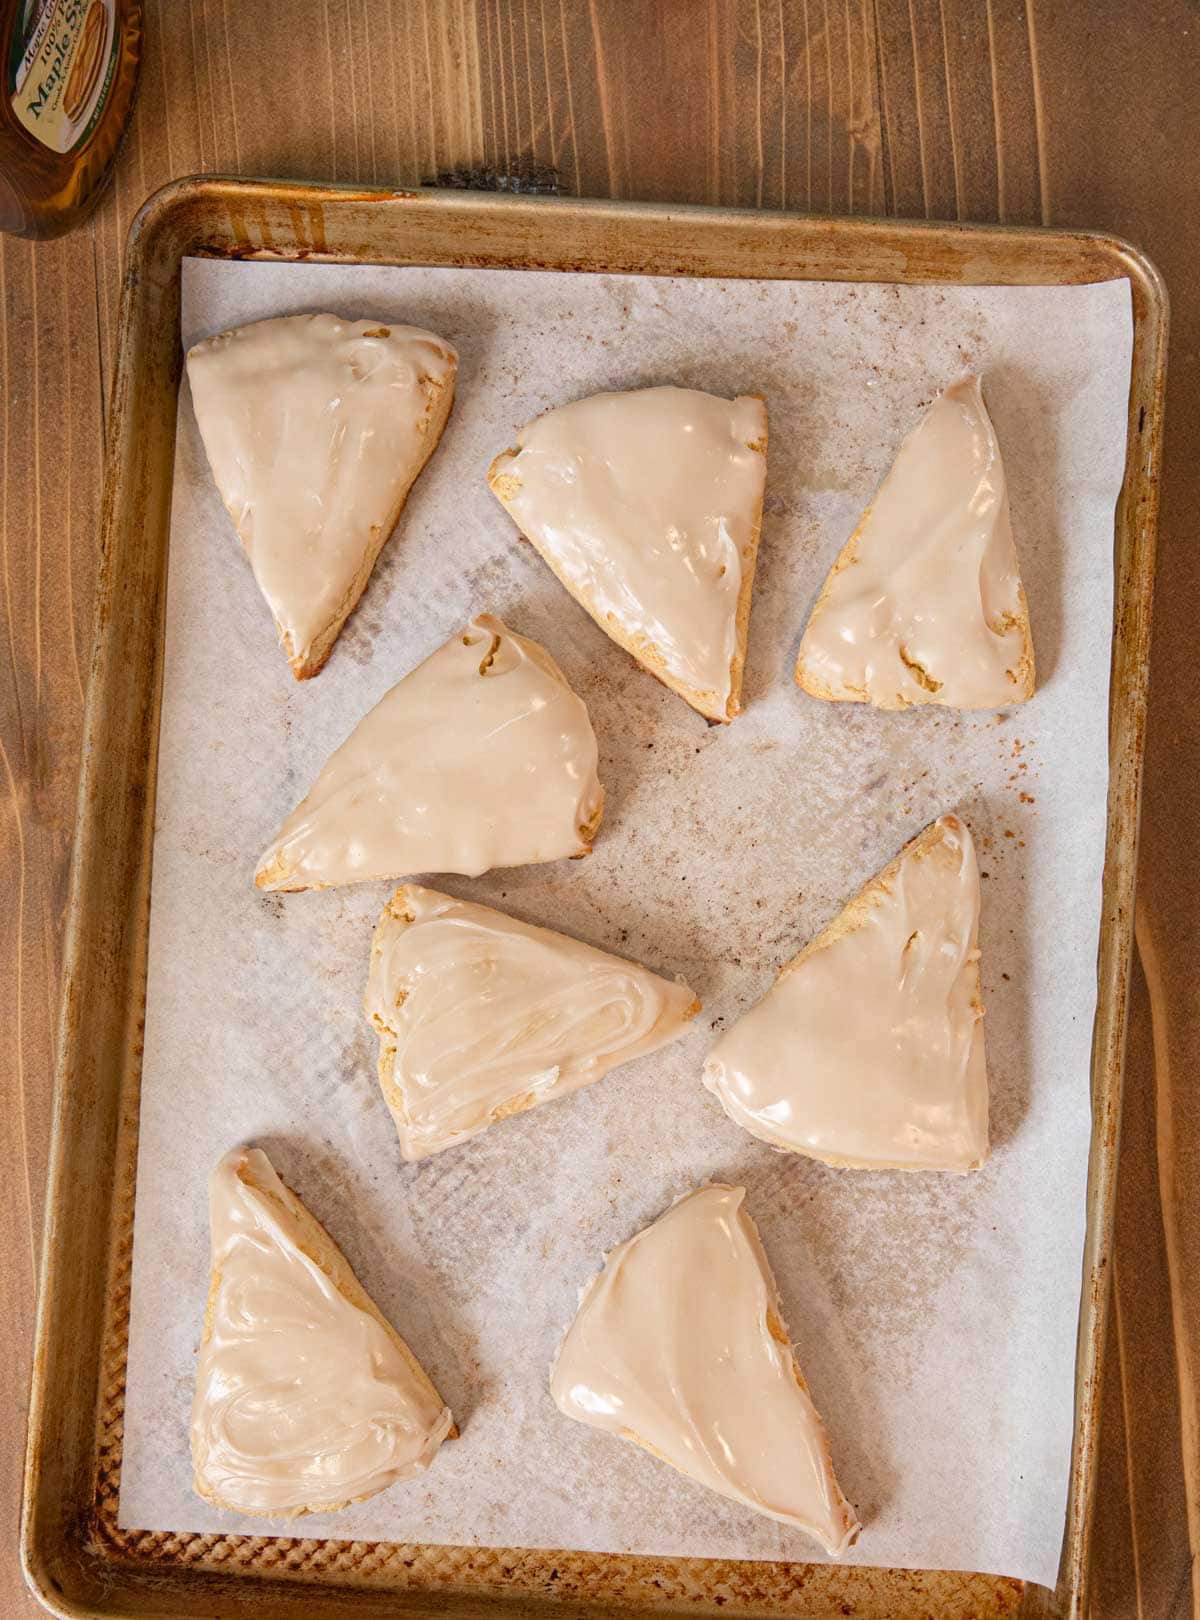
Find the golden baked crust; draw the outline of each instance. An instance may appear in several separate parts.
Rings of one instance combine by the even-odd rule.
[[[991,626],[994,631],[1001,633],[1015,626],[1021,634],[1022,648],[1016,667],[1007,672],[1013,683],[1012,703],[1026,702],[1034,695],[1036,670],[1027,599],[1023,583],[1018,582],[1018,613],[1007,618],[1005,623]],[[899,693],[893,703],[870,698],[866,691],[850,688],[835,689],[807,666],[803,645],[796,661],[794,676],[796,684],[816,698],[831,702],[872,702],[880,709],[905,709],[914,705]],[[856,563],[860,536],[871,514],[872,506],[868,506],[827,574],[808,621],[809,625],[815,624],[828,608],[833,582],[842,571]]]
[[[662,650],[644,636],[630,635],[610,613],[596,606],[590,594],[568,578],[554,558],[533,536],[521,531],[559,581],[611,639],[678,696],[711,721],[725,724],[742,712],[741,697],[754,580],[762,523],[762,496],[758,502],[750,535],[742,549],[742,575],[735,617],[735,644],[730,666],[730,690],[726,699],[716,692],[697,690],[669,671]],[[523,483],[511,465],[520,452],[518,447],[511,447],[493,459],[487,477],[492,492],[516,522],[512,508]],[[763,396],[754,392],[738,397],[758,400],[763,405],[761,434],[746,447],[766,458],[768,442],[768,420]]]
[[[237,1166],[237,1177],[297,1231],[297,1248],[322,1271],[350,1304],[372,1317],[385,1332],[405,1362],[415,1381],[426,1389],[433,1399],[445,1405],[413,1352],[362,1287],[343,1253],[322,1225],[280,1178],[281,1191],[256,1179],[251,1162],[245,1159]],[[212,1269],[200,1347],[209,1343],[222,1271],[217,1265]],[[370,1492],[333,1504],[307,1505],[286,1513],[260,1515],[269,1518],[295,1518],[311,1512],[333,1512],[376,1493]],[[193,1480],[195,1492],[218,1508],[247,1516],[252,1510],[224,1501],[209,1488],[197,1472]],[[445,1438],[457,1438],[458,1428],[452,1424]]]
[[[962,825],[955,816],[944,816],[930,824],[905,844],[896,856],[858,891],[826,926],[794,957],[779,970],[777,982],[798,969],[807,959],[863,926],[876,906],[892,889],[902,865],[909,861],[924,859],[941,846],[947,835]],[[784,1150],[812,1158],[838,1169],[862,1168],[859,1161],[816,1151],[810,1147],[798,1147],[788,1144]],[[978,952],[968,966],[973,978],[971,1001],[982,1017],[983,1007]],[[897,1169],[910,1173],[921,1173],[919,1169],[898,1164]]]

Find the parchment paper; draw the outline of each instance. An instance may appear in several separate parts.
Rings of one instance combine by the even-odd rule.
[[[1067,1483],[1089,1129],[1089,1070],[1105,812],[1113,515],[1123,464],[1132,329],[1126,282],[1066,289],[945,289],[193,262],[184,267],[184,342],[266,315],[318,309],[428,326],[459,346],[461,367],[453,418],[324,673],[295,684],[208,472],[185,385],[179,407],[121,1511],[124,1527],[260,1532],[263,1523],[217,1514],[191,1492],[187,1420],[209,1271],[205,1180],[220,1154],[241,1141],[257,1142],[334,1236],[452,1406],[462,1430],[423,1478],[338,1514],[301,1521],[299,1534],[748,1558],[821,1558],[806,1537],[708,1494],[640,1451],[559,1417],[547,1393],[547,1370],[582,1285],[606,1251],[708,1177],[745,1183],[846,1491],[866,1524],[854,1562],[974,1569],[1052,1582],[1059,1555]],[[392,885],[264,897],[251,884],[257,856],[332,749],[390,685],[481,609],[547,645],[589,707],[599,741],[607,811],[592,859],[435,882],[687,978],[705,1004],[692,1036],[588,1089],[418,1165],[404,1165],[375,1077],[376,1042],[361,1010],[371,928]],[[838,1172],[759,1144],[728,1121],[698,1080],[711,1033],[748,1006],[846,898],[930,818],[954,808],[971,824],[985,877],[981,943],[994,1153],[969,1177]],[[767,396],[770,414],[768,491],[741,719],[713,729],[608,642],[516,533],[483,482],[488,463],[540,409],[597,390],[666,382]],[[823,576],[925,401],[965,368],[981,370],[1005,458],[1036,644],[1040,689],[1030,705],[996,717],[929,709],[897,715],[813,701],[791,683],[798,639]]]

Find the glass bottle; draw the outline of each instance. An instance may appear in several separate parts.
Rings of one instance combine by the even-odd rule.
[[[54,236],[72,228],[93,205],[111,170],[133,100],[141,54],[142,0],[0,0],[0,44],[3,81],[0,85],[0,229],[26,236]]]

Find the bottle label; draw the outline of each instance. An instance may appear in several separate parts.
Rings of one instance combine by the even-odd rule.
[[[56,154],[73,151],[85,142],[100,119],[116,69],[120,43],[116,27],[115,0],[24,0],[12,35],[7,66],[8,91],[16,117],[37,140]]]

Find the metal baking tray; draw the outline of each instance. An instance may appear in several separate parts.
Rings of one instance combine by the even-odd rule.
[[[1147,682],[1168,305],[1158,272],[1134,247],[1095,233],[856,219],[432,191],[394,192],[201,177],[174,183],[150,198],[131,227],[123,289],[102,513],[101,560],[67,926],[55,1104],[22,1523],[23,1568],[42,1602],[58,1615],[319,1617],[353,1615],[630,1615],[638,1613],[876,1617],[1082,1616],[1085,1607],[1119,1123]],[[1073,1457],[1060,1576],[1055,1591],[995,1577],[956,1573],[337,1541],[293,1535],[170,1534],[122,1530],[117,1524],[168,546],[180,349],[181,261],[185,255],[875,282],[1056,285],[1128,277],[1132,290],[1134,337],[1126,470],[1115,523],[1109,798],[1092,1068],[1093,1125],[1077,1355]]]

